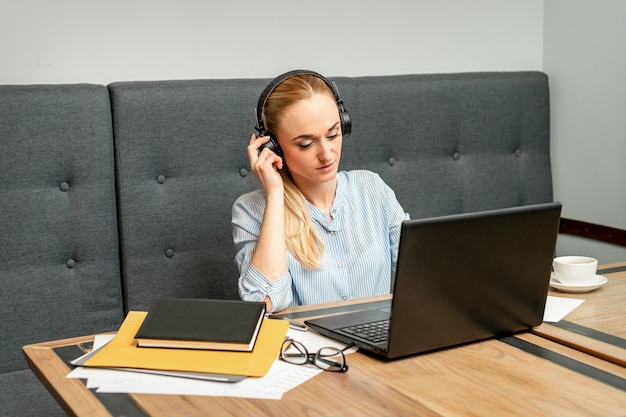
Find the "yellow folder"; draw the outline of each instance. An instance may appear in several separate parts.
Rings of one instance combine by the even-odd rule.
[[[139,348],[134,337],[148,312],[130,311],[124,321],[116,335],[108,344],[86,361],[85,366],[115,368],[135,368],[161,370],[195,372],[261,377],[267,373],[278,355],[289,325],[288,321],[265,319],[262,325],[252,352],[242,352],[162,348]]]

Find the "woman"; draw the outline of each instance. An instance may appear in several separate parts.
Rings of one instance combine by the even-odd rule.
[[[290,306],[342,300],[386,294],[390,292],[396,265],[401,222],[408,218],[391,190],[378,175],[368,171],[338,171],[344,133],[349,133],[351,126],[349,116],[334,85],[319,74],[309,71],[292,71],[278,77],[269,84],[259,99],[257,134],[252,135],[247,150],[252,169],[263,189],[243,195],[234,203],[232,213],[233,235],[237,253],[235,259],[240,271],[238,285],[241,298],[250,301],[265,301],[269,311],[278,311]]]

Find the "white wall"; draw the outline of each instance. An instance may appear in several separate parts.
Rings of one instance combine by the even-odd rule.
[[[317,70],[327,75],[362,75],[497,70],[542,69],[543,0],[443,0],[375,0],[233,0],[225,2],[202,0],[115,0],[109,1],[83,0],[0,0],[0,84],[63,83],[85,82],[104,83],[126,80],[251,77],[272,77],[286,70],[300,67]]]
[[[626,0],[545,0],[544,69],[550,77],[551,99],[552,162],[555,199],[563,202],[563,216],[619,228],[626,229],[626,61]],[[626,249],[615,245],[595,243],[585,239],[561,235],[557,247],[557,254],[588,254],[596,257],[603,263],[626,260]]]

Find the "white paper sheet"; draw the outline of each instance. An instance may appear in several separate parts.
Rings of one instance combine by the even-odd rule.
[[[82,365],[83,361],[92,355],[93,353],[101,348],[111,341],[114,338],[115,334],[103,334],[99,335],[95,335],[91,351],[71,361],[71,364],[78,366],[78,365]]]
[[[276,361],[267,374],[260,378],[248,378],[236,383],[222,383],[218,382],[194,380],[182,378],[124,372],[120,372],[113,378],[98,381],[97,392],[118,393],[137,393],[187,395],[222,396],[280,400],[284,393],[323,371],[315,367],[291,365],[281,361]]]
[[[568,314],[582,304],[586,300],[562,297],[548,296],[544,313],[543,321],[548,322],[557,322],[564,318]]]

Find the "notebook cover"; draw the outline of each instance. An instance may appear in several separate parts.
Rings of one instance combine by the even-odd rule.
[[[115,368],[137,368],[176,371],[198,372],[257,377],[264,376],[277,358],[279,351],[288,329],[289,323],[285,320],[264,319],[252,352],[219,351],[211,350],[156,348],[139,348],[134,337],[146,316],[146,312],[130,311],[127,316],[114,339],[105,346],[86,362],[84,366]]]
[[[163,298],[154,302],[149,311],[145,320],[135,336],[138,340],[138,345],[144,347],[162,347],[251,351],[253,346],[265,312],[265,302],[249,302],[237,300],[199,299],[179,298]]]

